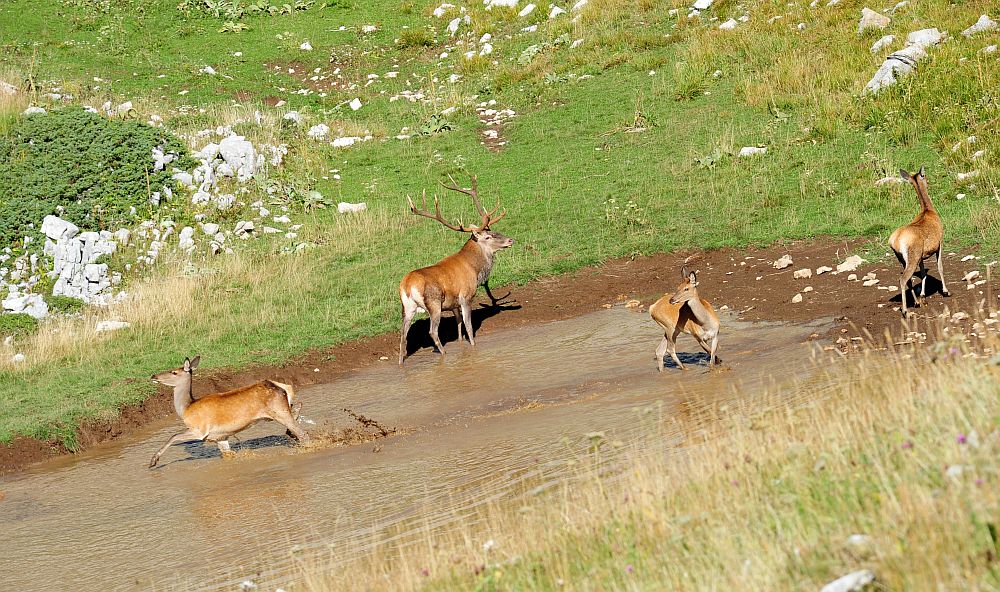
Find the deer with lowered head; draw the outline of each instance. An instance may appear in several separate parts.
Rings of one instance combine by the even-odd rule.
[[[664,354],[668,353],[680,369],[686,369],[676,354],[676,338],[683,333],[691,334],[710,357],[709,368],[722,363],[721,359],[716,357],[720,322],[714,309],[708,301],[700,297],[697,290],[698,282],[695,272],[689,272],[685,266],[682,270],[683,280],[673,294],[664,295],[650,307],[649,312],[652,318],[660,325],[664,332],[664,336],[656,351],[658,370],[662,372],[664,365]]]
[[[914,188],[920,202],[921,210],[911,223],[897,229],[890,237],[889,244],[904,269],[901,275],[902,305],[901,309],[903,317],[907,316],[908,312],[906,299],[912,277],[919,267],[920,273],[920,292],[919,296],[921,303],[926,294],[927,272],[925,260],[935,256],[944,296],[951,296],[945,284],[941,255],[943,232],[943,224],[929,197],[927,182],[923,166],[916,174],[912,175],[903,169],[899,169],[902,179],[909,182]]]
[[[434,198],[435,213],[427,211],[426,192],[423,197],[423,209],[418,209],[411,198],[407,198],[412,214],[433,219],[452,230],[469,234],[469,238],[459,252],[449,256],[433,265],[409,272],[401,281],[399,291],[402,307],[402,322],[399,357],[399,365],[403,364],[406,354],[407,335],[416,312],[427,312],[430,317],[430,335],[438,351],[443,355],[445,351],[438,334],[442,311],[452,311],[458,324],[458,340],[462,340],[463,324],[471,346],[475,345],[471,314],[471,305],[479,285],[483,285],[495,306],[497,300],[491,292],[488,284],[495,253],[512,245],[514,240],[490,228],[506,215],[506,211],[496,215],[500,207],[500,200],[491,212],[483,207],[478,195],[477,178],[473,175],[470,189],[461,188],[454,184],[443,187],[468,195],[481,218],[479,226],[449,223],[442,215],[438,197]]]
[[[307,442],[310,438],[297,422],[299,405],[295,400],[294,389],[289,385],[267,380],[233,390],[207,395],[194,400],[192,391],[193,373],[200,363],[200,355],[192,359],[185,358],[183,366],[155,374],[151,377],[153,381],[173,388],[175,410],[188,428],[172,436],[152,457],[149,467],[154,468],[162,454],[175,442],[189,440],[198,440],[216,443],[224,457],[232,454],[228,438],[262,420],[273,420],[283,425],[290,436],[301,442]]]

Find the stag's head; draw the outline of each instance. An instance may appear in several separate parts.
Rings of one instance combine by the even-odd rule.
[[[435,194],[434,201],[435,210],[432,214],[427,208],[425,191],[423,195],[423,209],[417,209],[411,198],[407,198],[410,209],[413,214],[433,219],[450,229],[471,234],[471,239],[476,242],[485,250],[491,253],[509,247],[513,245],[513,239],[491,229],[492,225],[500,221],[506,214],[505,210],[497,214],[501,207],[499,199],[492,212],[485,209],[479,199],[477,179],[474,175],[471,179],[471,188],[467,189],[460,187],[450,178],[452,185],[443,184],[444,188],[469,195],[481,219],[479,224],[467,226],[461,222],[454,224],[445,220],[441,212],[438,198]]]
[[[197,368],[200,362],[200,356],[196,356],[193,360],[185,358],[184,364],[180,367],[165,371],[152,375],[151,379],[155,382],[172,387],[177,386],[191,380],[193,371]]]
[[[695,271],[689,272],[685,266],[682,270],[683,280],[677,288],[669,300],[669,303],[673,305],[681,304],[698,297],[697,292],[697,288],[698,284]]]

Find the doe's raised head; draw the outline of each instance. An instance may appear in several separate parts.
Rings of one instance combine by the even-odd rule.
[[[182,366],[151,375],[151,380],[169,386],[175,386],[183,380],[187,379],[199,365],[200,361],[200,355],[196,355],[193,359],[186,357]]]

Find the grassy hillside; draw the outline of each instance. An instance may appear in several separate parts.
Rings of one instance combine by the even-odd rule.
[[[153,387],[132,381],[199,351],[208,367],[284,361],[298,353],[397,328],[396,284],[405,272],[456,251],[462,239],[405,211],[405,195],[433,189],[445,176],[477,174],[486,199],[500,198],[510,212],[500,227],[519,242],[499,258],[492,283],[520,282],[618,256],[693,247],[739,246],[826,234],[883,238],[917,209],[911,188],[874,182],[924,164],[946,227],[946,244],[980,244],[994,252],[1000,223],[998,54],[981,51],[998,40],[996,32],[967,39],[958,34],[992,6],[988,0],[953,3],[931,0],[898,8],[885,32],[856,33],[861,3],[847,0],[830,7],[780,1],[719,2],[695,19],[671,2],[592,0],[580,11],[549,19],[545,4],[526,17],[476,2],[433,17],[437,3],[349,0],[292,4],[290,14],[239,14],[228,1],[216,12],[196,1],[144,3],[127,0],[6,1],[0,8],[0,70],[26,92],[5,101],[0,132],[30,103],[52,107],[51,93],[72,94],[74,103],[133,100],[140,116],[159,115],[170,130],[193,141],[198,130],[227,124],[251,138],[289,144],[288,164],[268,181],[320,192],[330,201],[367,201],[370,209],[360,217],[339,216],[333,209],[294,211],[310,249],[289,256],[279,241],[258,241],[229,256],[166,259],[146,280],[134,282],[129,302],[46,323],[36,336],[0,347],[0,442],[19,434],[71,439],[75,423],[149,396]],[[949,40],[929,50],[917,73],[874,98],[860,92],[889,50],[899,49],[908,33],[929,26],[950,32]],[[477,105],[516,112],[499,130],[499,150],[486,148]],[[374,140],[343,149],[307,138],[307,128],[326,122],[333,135],[372,135]],[[93,326],[103,317],[131,321],[129,330],[97,337]],[[471,212],[459,195],[447,195],[444,204],[449,216]],[[886,32],[898,39],[875,57],[868,47]],[[737,158],[742,146],[767,146],[765,156]],[[303,126],[287,125],[281,117],[293,108],[304,116]],[[747,14],[749,20],[726,32],[718,23]],[[451,19],[466,16],[454,38],[446,29]],[[962,183],[955,175],[974,170],[980,175]],[[22,364],[8,362],[16,351],[28,356]],[[346,103],[356,97],[364,105],[355,112]],[[487,32],[494,52],[482,56]],[[253,195],[268,196],[262,182]]]

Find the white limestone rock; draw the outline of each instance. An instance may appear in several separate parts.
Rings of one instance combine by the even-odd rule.
[[[975,24],[962,31],[962,36],[970,37],[979,33],[987,32],[996,30],[998,26],[997,22],[993,21],[987,14],[982,14]]]
[[[883,29],[889,25],[891,21],[889,18],[866,7],[862,9],[862,14],[858,28],[858,35],[862,34],[866,30],[872,28],[879,29]]]

